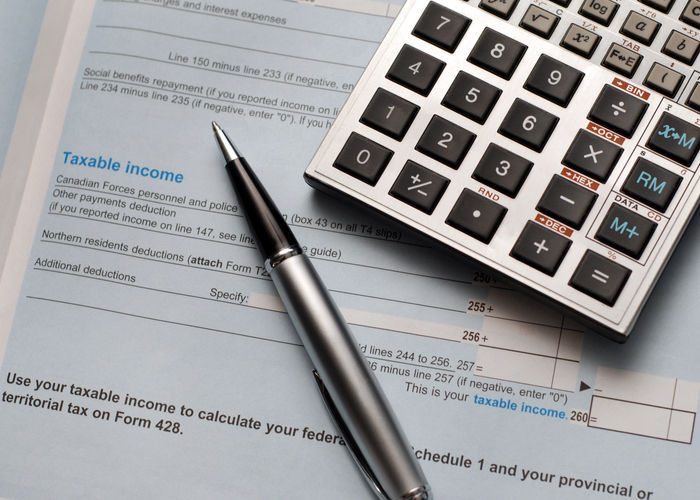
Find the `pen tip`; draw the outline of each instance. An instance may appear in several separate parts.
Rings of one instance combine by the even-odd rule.
[[[212,127],[215,132],[221,130],[221,128],[216,121],[212,121]]]

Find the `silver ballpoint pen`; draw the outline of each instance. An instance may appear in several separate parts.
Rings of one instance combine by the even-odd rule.
[[[226,162],[226,169],[265,262],[265,266],[284,304],[314,367],[313,373],[325,403],[352,455],[376,494],[384,500],[427,500],[431,497],[430,488],[409,444],[381,388],[361,353],[356,341],[326,288],[266,191],[248,164],[216,122],[212,122],[215,135]]]

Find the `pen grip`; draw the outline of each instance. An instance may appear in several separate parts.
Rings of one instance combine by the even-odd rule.
[[[317,273],[306,256],[302,254],[287,259],[274,268],[270,274],[294,325],[309,355],[340,415],[369,466],[391,499],[402,498],[407,493],[427,484],[411,448],[382,390],[362,354],[344,319]]]

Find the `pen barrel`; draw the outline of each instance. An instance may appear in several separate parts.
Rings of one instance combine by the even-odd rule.
[[[271,270],[270,274],[295,327],[334,404],[370,468],[391,500],[405,498],[406,494],[426,486],[427,482],[408,442],[382,390],[362,354],[341,313],[307,257],[301,254],[286,259]]]

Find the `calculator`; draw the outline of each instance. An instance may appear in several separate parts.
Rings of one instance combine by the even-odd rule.
[[[408,0],[304,173],[310,185],[355,200],[492,269],[560,307],[596,331],[624,343],[698,203],[700,157],[700,0],[439,0]]]

